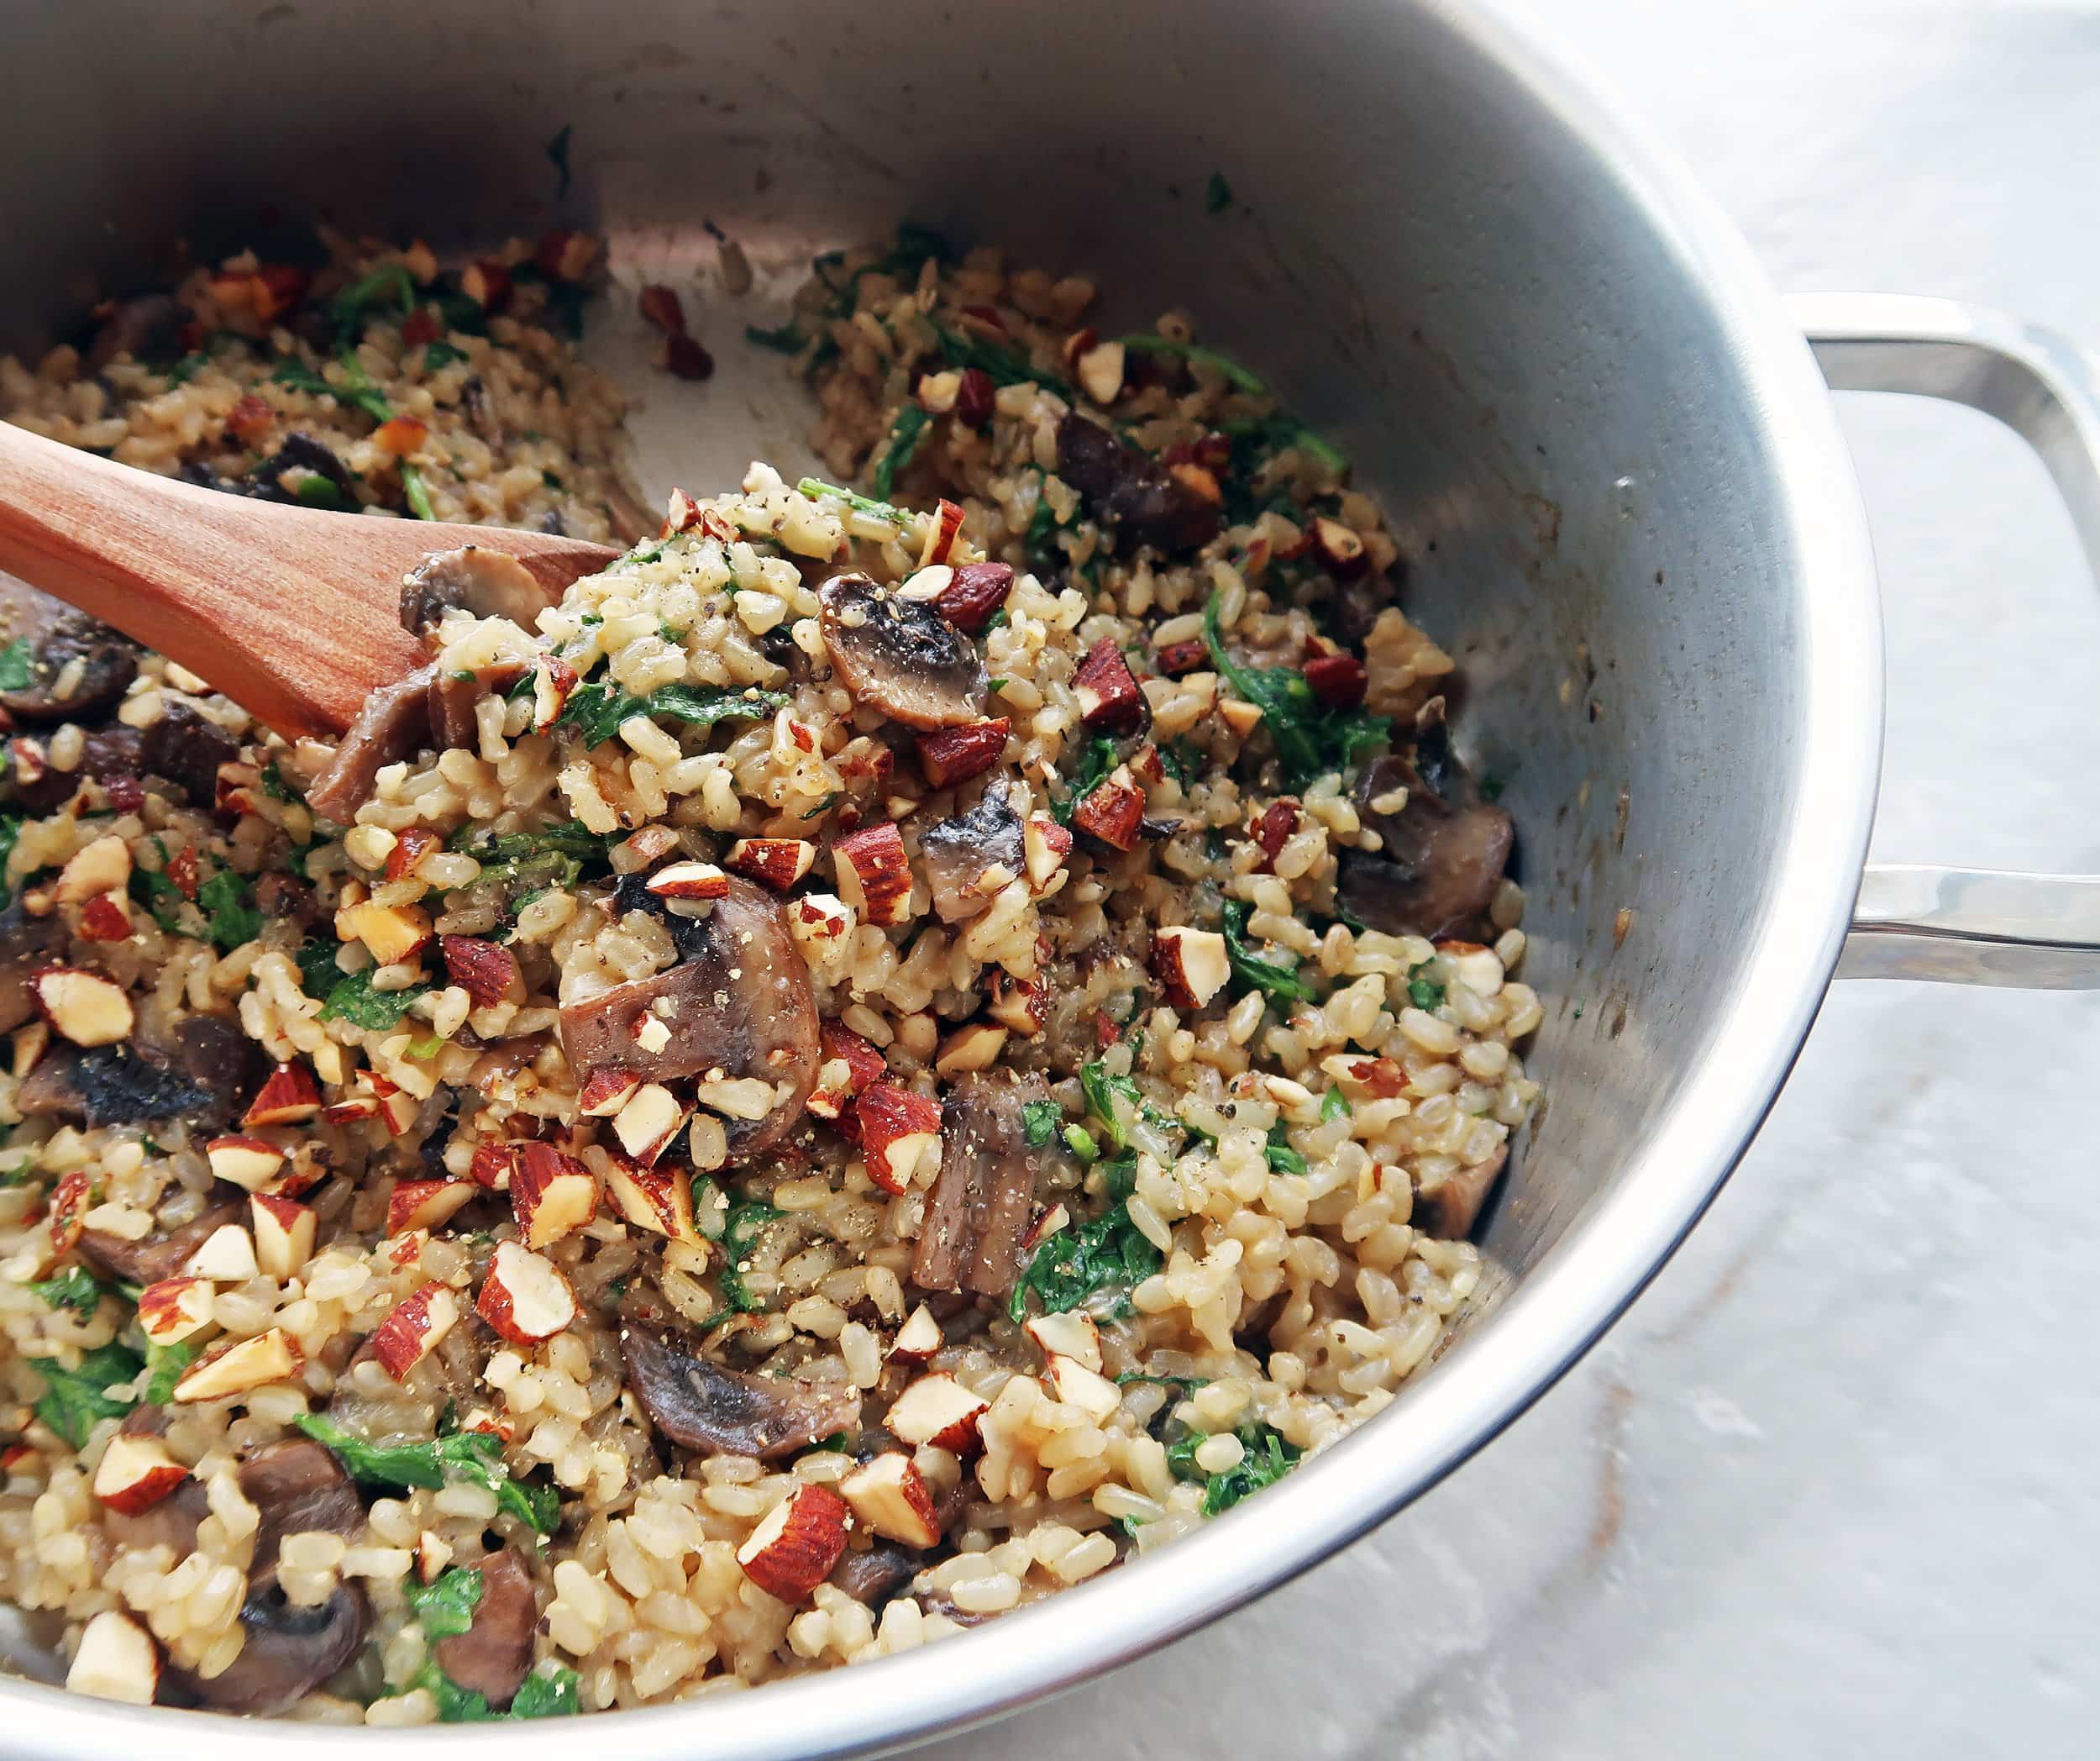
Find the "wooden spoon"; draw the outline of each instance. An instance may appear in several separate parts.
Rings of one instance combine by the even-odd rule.
[[[516,555],[554,598],[574,579],[601,569],[621,553],[602,545],[543,534],[333,513],[236,497],[124,466],[0,421],[0,569],[99,618],[185,666],[285,737],[340,735],[374,691],[425,663],[426,653],[399,622],[402,578],[428,554],[471,544]]]

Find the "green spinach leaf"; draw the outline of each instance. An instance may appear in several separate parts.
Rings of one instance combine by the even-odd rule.
[[[78,1369],[67,1369],[56,1359],[27,1359],[47,1382],[48,1391],[35,1405],[35,1411],[53,1431],[76,1449],[85,1447],[92,1427],[102,1419],[123,1417],[138,1402],[134,1395],[112,1395],[111,1388],[135,1381],[144,1366],[140,1357],[114,1343],[83,1354]]]
[[[482,1599],[485,1588],[481,1570],[473,1568],[453,1568],[428,1585],[411,1580],[405,1587],[406,1598],[428,1639],[433,1640],[467,1632]]]
[[[1129,1313],[1131,1290],[1160,1269],[1162,1254],[1130,1219],[1126,1205],[1136,1170],[1134,1160],[1108,1164],[1110,1205],[1097,1218],[1058,1233],[1041,1244],[1018,1279],[1009,1301],[1009,1316],[1017,1322],[1026,1317],[1032,1291],[1043,1312],[1063,1312],[1085,1305],[1100,1317],[1111,1318]]]
[[[1246,924],[1252,907],[1243,900],[1230,900],[1223,907],[1223,928],[1231,970],[1243,986],[1257,990],[1278,1004],[1312,1000],[1315,992],[1294,962],[1289,966],[1254,955],[1246,939]]]
[[[1391,726],[1389,719],[1355,711],[1332,711],[1323,706],[1299,670],[1288,668],[1256,668],[1240,665],[1227,652],[1220,633],[1220,598],[1214,593],[1204,614],[1204,639],[1212,660],[1222,677],[1239,697],[1260,709],[1291,786],[1302,787],[1321,776],[1348,770],[1362,754],[1389,742]]]
[[[633,716],[668,717],[701,727],[733,718],[757,719],[771,716],[789,702],[785,694],[775,692],[711,691],[683,685],[667,686],[638,699],[601,681],[580,685],[571,696],[558,722],[577,728],[587,744],[596,745],[614,737],[622,723]]]

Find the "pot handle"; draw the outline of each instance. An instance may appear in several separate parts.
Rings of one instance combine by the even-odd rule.
[[[1931,297],[1813,292],[1788,297],[1788,311],[1805,334],[1831,389],[1907,393],[1961,403],[1993,417],[2017,432],[2040,457],[2064,499],[2092,570],[2100,579],[2100,360],[2066,337],[2000,313]],[[1837,975],[1841,977],[1898,978],[2050,989],[2100,988],[2100,876],[2025,874],[1924,865],[1870,864],[1865,870]]]

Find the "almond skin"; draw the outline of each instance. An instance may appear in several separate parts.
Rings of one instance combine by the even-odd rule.
[[[521,1146],[518,1161],[511,1178],[510,1193],[516,1217],[526,1246],[536,1249],[543,1248],[590,1221],[596,1212],[598,1196],[596,1180],[582,1162],[546,1144],[528,1142]]]
[[[1095,644],[1082,660],[1072,681],[1085,725],[1105,733],[1135,733],[1147,721],[1147,702],[1121,650],[1112,639],[1105,638]]]
[[[895,824],[885,823],[859,829],[837,839],[832,847],[842,892],[848,904],[855,906],[865,922],[885,926],[901,923],[909,918],[912,878],[901,835]]]
[[[554,1263],[509,1240],[499,1243],[476,1303],[477,1312],[496,1332],[511,1343],[531,1348],[563,1331],[575,1320],[577,1310],[574,1291],[566,1275]]]
[[[965,631],[975,633],[983,629],[995,612],[1005,605],[1014,586],[1015,572],[1011,565],[1002,562],[979,562],[956,566],[952,580],[935,601],[935,607],[949,623]]]
[[[761,1589],[785,1603],[804,1601],[830,1574],[844,1551],[853,1515],[846,1501],[830,1487],[819,1484],[801,1485],[760,1522],[737,1554],[746,1575]]]
[[[1368,681],[1363,663],[1353,655],[1336,654],[1308,657],[1302,671],[1309,686],[1326,707],[1335,711],[1353,710],[1364,702]]]
[[[856,1110],[861,1127],[864,1153],[869,1177],[885,1191],[898,1195],[908,1190],[913,1172],[926,1146],[939,1137],[942,1115],[938,1102],[896,1083],[874,1083],[858,1096]]]
[[[311,1073],[302,1064],[280,1064],[266,1080],[244,1115],[243,1123],[248,1127],[299,1123],[312,1119],[321,1110],[319,1091]]]
[[[937,788],[948,787],[988,770],[999,761],[1011,733],[1011,720],[1002,716],[970,725],[921,734],[916,745],[921,767],[929,784]]]
[[[444,1338],[458,1320],[458,1299],[447,1285],[431,1281],[396,1305],[370,1337],[373,1354],[396,1382],[405,1380],[412,1369]]]
[[[972,1453],[979,1447],[979,1421],[989,1406],[950,1375],[936,1373],[922,1376],[906,1388],[891,1406],[884,1424],[900,1440],[914,1446],[930,1445],[958,1453]]]
[[[777,891],[786,891],[809,874],[816,854],[814,844],[801,839],[750,838],[737,839],[726,857],[726,866]]]
[[[1121,851],[1130,851],[1138,840],[1145,806],[1144,792],[1136,783],[1126,765],[1121,765],[1085,796],[1073,813],[1073,824]]]
[[[441,952],[450,980],[463,989],[478,1008],[504,1003],[522,1003],[527,993],[516,954],[511,949],[488,939],[447,934],[440,938]]]

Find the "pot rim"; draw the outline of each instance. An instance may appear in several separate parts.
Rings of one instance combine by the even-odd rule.
[[[1864,863],[1879,775],[1882,678],[1878,596],[1864,513],[1832,404],[1808,349],[1744,240],[1668,150],[1627,123],[1489,0],[1425,0],[1444,29],[1588,150],[1708,297],[1733,348],[1775,475],[1774,494],[1793,554],[1803,702],[1795,784],[1738,986],[1719,1016],[1704,1058],[1613,1191],[1466,1343],[1464,1373],[1429,1377],[1406,1395],[1407,1425],[1369,1425],[1204,1532],[974,1632],[960,1653],[941,1645],[740,1694],[622,1712],[612,1740],[634,1761],[704,1750],[715,1761],[879,1753],[976,1725],[1147,1654],[1291,1579],[1390,1517],[1509,1426],[1598,1339],[1667,1260],[1746,1151],[1792,1068],[1834,973]],[[454,1760],[464,1748],[553,1761],[576,1737],[560,1722],[385,1729],[300,1726],[95,1701],[39,1682],[0,1678],[10,1754],[59,1761],[113,1761],[170,1743],[206,1744],[224,1761],[274,1761],[287,1737],[339,1753],[368,1747],[396,1761]]]

